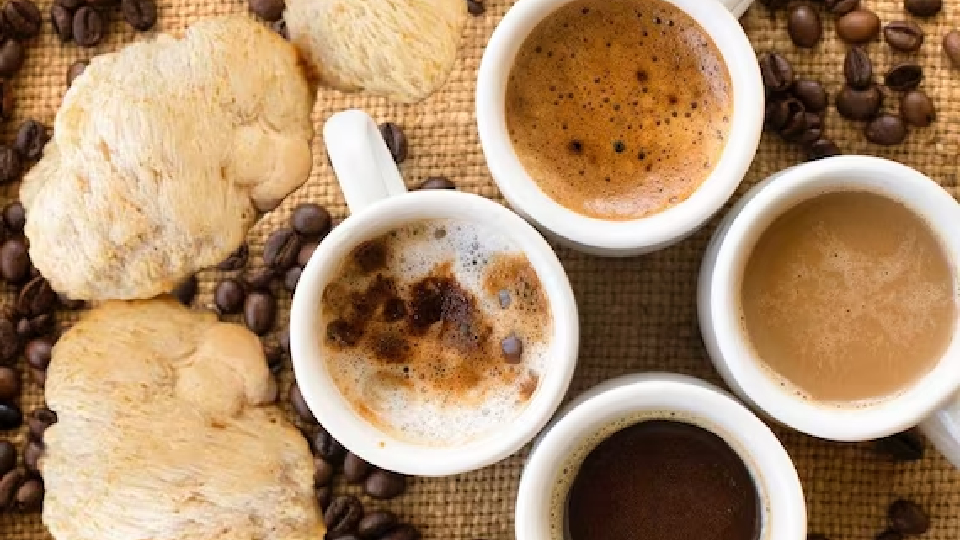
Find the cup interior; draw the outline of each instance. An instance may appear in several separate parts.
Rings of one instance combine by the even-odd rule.
[[[505,114],[505,97],[508,79],[516,56],[526,38],[541,21],[571,0],[521,0],[510,9],[493,34],[481,62],[477,87],[477,116],[481,144],[490,170],[502,193],[513,208],[543,229],[584,250],[603,255],[626,255],[650,251],[674,242],[691,233],[717,212],[733,194],[749,168],[758,147],[762,127],[764,95],[755,53],[738,22],[720,2],[703,0],[656,0],[670,3],[687,13],[700,25],[715,43],[727,67],[733,88],[733,106],[728,140],[716,167],[697,190],[686,200],[659,213],[636,220],[610,221],[589,217],[568,209],[547,196],[521,165],[508,135]]]
[[[895,394],[864,403],[853,404],[819,403],[800,395],[780,381],[760,359],[750,344],[740,317],[740,292],[745,266],[759,237],[778,217],[801,202],[832,192],[870,192],[901,203],[920,217],[937,237],[953,271],[955,298],[960,298],[960,282],[956,279],[960,239],[953,231],[960,218],[960,205],[936,183],[909,167],[878,158],[859,156],[843,156],[802,165],[786,171],[757,186],[744,200],[718,239],[722,237],[709,290],[711,318],[723,370],[729,371],[730,381],[748,400],[780,422],[807,434],[838,441],[859,441],[883,437],[912,427],[952,396],[960,381],[960,320],[944,355],[937,366],[914,384]]]
[[[579,333],[576,307],[566,274],[550,247],[535,230],[520,218],[495,202],[470,194],[437,190],[407,193],[378,202],[344,221],[320,245],[304,269],[292,303],[290,328],[291,352],[296,379],[306,403],[323,426],[349,450],[380,468],[411,475],[436,476],[455,474],[486,466],[507,457],[533,438],[555,411],[567,389],[575,367]],[[539,385],[524,409],[509,424],[462,445],[430,446],[398,439],[378,428],[362,417],[344,397],[327,370],[322,351],[323,324],[320,309],[323,291],[356,246],[408,223],[427,219],[453,219],[475,221],[504,234],[525,254],[538,276],[551,309],[554,331],[551,345],[549,369],[540,374]]]

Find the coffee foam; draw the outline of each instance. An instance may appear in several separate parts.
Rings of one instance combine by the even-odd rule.
[[[553,328],[551,312],[534,269],[515,244],[495,230],[473,222],[457,220],[428,220],[409,224],[371,242],[384,254],[375,271],[365,272],[354,262],[345,261],[338,278],[324,290],[322,344],[327,367],[344,396],[363,417],[401,440],[430,445],[456,445],[471,441],[514,419],[526,406],[546,368]],[[349,320],[357,310],[357,292],[379,287],[391,290],[385,295],[403,298],[407,315],[397,322],[385,322],[386,312],[372,315],[357,346],[339,346],[326,338],[326,325],[337,319]],[[423,289],[446,287],[444,300],[451,324],[443,321],[420,328],[417,316]],[[522,360],[516,364],[505,362],[500,347],[501,340],[513,333],[523,342]],[[392,288],[381,284],[393,279]],[[502,300],[501,290],[509,291]]]

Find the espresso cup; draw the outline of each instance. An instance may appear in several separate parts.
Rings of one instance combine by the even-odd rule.
[[[686,200],[657,213],[638,219],[619,221],[590,217],[569,209],[548,196],[521,163],[511,142],[506,119],[506,94],[509,75],[521,46],[538,24],[571,0],[518,0],[498,25],[486,47],[479,70],[476,95],[476,110],[480,142],[492,177],[510,206],[548,236],[576,249],[599,256],[624,257],[653,251],[677,242],[693,233],[718,212],[734,193],[749,168],[758,148],[764,115],[764,91],[755,53],[735,15],[739,16],[752,1],[748,0],[665,0],[690,16],[715,43],[729,74],[732,87],[732,104],[728,136],[715,168]]]
[[[750,473],[758,496],[759,533],[756,540],[804,540],[806,536],[806,509],[800,482],[791,459],[776,437],[765,424],[741,404],[721,390],[701,380],[677,374],[648,373],[624,376],[604,382],[588,391],[569,404],[536,441],[524,469],[518,492],[515,515],[515,535],[518,540],[570,540],[567,528],[567,489],[586,455],[615,432],[641,422],[659,420],[688,423],[718,435],[739,457]],[[690,515],[690,508],[676,508],[677,513]]]
[[[700,272],[698,290],[698,315],[703,340],[716,368],[730,387],[757,410],[785,425],[809,435],[836,441],[862,441],[886,437],[920,424],[946,457],[960,467],[960,403],[954,398],[960,387],[960,333],[955,329],[945,351],[933,369],[911,384],[889,396],[845,406],[841,403],[822,403],[803,395],[773,377],[754,349],[741,322],[740,289],[747,261],[760,235],[780,216],[798,204],[823,194],[839,192],[865,192],[879,195],[903,205],[923,222],[938,240],[952,271],[956,299],[956,273],[960,259],[960,239],[955,232],[960,219],[960,204],[933,180],[904,165],[875,157],[842,156],[799,165],[776,174],[755,186],[731,210],[722,221],[707,249]]]
[[[352,213],[323,240],[303,270],[293,301],[290,318],[290,347],[295,376],[305,402],[322,426],[349,450],[377,467],[409,475],[434,476],[457,474],[489,465],[514,453],[535,436],[555,412],[569,385],[577,359],[579,331],[576,303],[567,277],[553,250],[534,228],[503,206],[474,194],[445,190],[408,192],[373,119],[361,111],[352,110],[333,115],[324,126],[324,140],[341,188]],[[322,341],[325,335],[321,310],[325,289],[357,246],[410,223],[430,219],[453,219],[481,223],[508,239],[526,258],[538,277],[552,314],[553,328],[546,365],[539,377],[539,384],[518,416],[476,439],[457,445],[420,444],[396,437],[362,416],[343,394],[329,372],[323,356]]]

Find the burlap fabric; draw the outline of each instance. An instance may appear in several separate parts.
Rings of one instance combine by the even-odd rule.
[[[564,249],[559,251],[578,298],[583,323],[580,362],[570,396],[610,377],[633,372],[665,370],[691,374],[719,383],[700,341],[695,316],[695,281],[701,255],[711,231],[709,227],[682,244],[655,254],[626,260],[597,259]],[[834,444],[775,428],[798,467],[808,503],[810,530],[824,533],[834,540],[870,540],[884,527],[886,506],[897,497],[913,497],[930,510],[933,524],[925,539],[957,540],[960,536],[960,474],[930,447],[924,461],[899,465],[874,455],[869,444]],[[454,179],[461,189],[498,198],[483,160],[475,127],[474,80],[484,45],[511,1],[488,0],[486,15],[469,18],[455,71],[443,90],[418,106],[396,106],[381,100],[321,91],[314,115],[317,132],[328,115],[348,107],[364,108],[378,120],[401,123],[410,139],[410,157],[401,169],[409,186],[438,173]],[[939,46],[947,30],[960,26],[960,4],[947,0],[944,13],[922,24],[928,36],[920,54],[895,54],[882,42],[868,46],[879,74],[896,62],[914,58],[925,67],[924,87],[937,103],[939,119],[931,128],[913,131],[905,145],[887,150],[865,142],[859,126],[844,120],[831,110],[825,129],[844,152],[883,155],[920,169],[956,194],[960,122],[960,69],[951,68]],[[386,504],[423,529],[426,539],[512,539],[514,501],[524,456],[518,455],[489,468],[459,477],[414,480],[407,494]],[[65,72],[73,60],[112,50],[136,37],[115,13],[108,42],[94,50],[82,50],[74,45],[61,45],[46,21],[43,35],[32,42],[25,67],[13,82],[18,102],[16,119],[6,127],[4,142],[11,140],[15,124],[30,116],[50,124],[66,87]],[[825,16],[825,40],[812,51],[795,50],[787,37],[783,15],[774,21],[764,9],[755,5],[742,21],[757,51],[778,50],[793,60],[799,76],[822,80],[833,93],[841,86],[844,45],[835,38],[833,17]],[[250,239],[257,264],[264,235],[285,222],[296,203],[309,201],[325,204],[339,220],[348,214],[318,136],[314,143],[314,170],[308,183],[253,229]],[[242,0],[162,0],[160,29],[177,32],[200,17],[247,10]],[[801,161],[801,152],[767,135],[741,191],[771,173]],[[12,540],[42,540],[48,537],[37,515],[0,515],[0,538]],[[900,0],[863,0],[887,22],[906,18]],[[198,306],[209,305],[216,272],[203,273]],[[27,412],[42,403],[42,391],[31,382],[22,403]],[[285,327],[290,297],[282,295],[282,318],[277,327]],[[889,95],[885,108],[895,110],[895,100]],[[40,2],[46,15],[51,1]],[[291,381],[288,371],[283,377],[284,387]],[[21,444],[22,432],[12,438]],[[16,194],[8,188],[6,199]]]

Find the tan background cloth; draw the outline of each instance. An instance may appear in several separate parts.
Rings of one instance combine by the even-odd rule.
[[[630,372],[664,370],[686,373],[719,382],[699,339],[695,315],[695,281],[701,254],[711,232],[707,229],[675,247],[651,255],[625,260],[598,259],[563,249],[559,251],[578,298],[582,321],[580,361],[571,396],[607,378]],[[914,497],[931,511],[933,525],[925,539],[956,540],[960,535],[960,474],[930,447],[923,462],[897,465],[875,455],[868,444],[835,444],[776,429],[796,463],[808,501],[810,532],[823,532],[835,540],[868,540],[883,529],[886,506],[897,497]],[[317,132],[328,115],[350,106],[365,109],[379,121],[391,120],[403,125],[410,139],[410,157],[401,169],[409,186],[440,173],[454,179],[463,190],[498,197],[481,155],[475,124],[473,91],[475,76],[485,42],[511,2],[504,0],[488,0],[486,15],[468,19],[459,62],[443,90],[417,106],[397,106],[375,99],[322,91],[314,113]],[[829,112],[825,129],[845,152],[881,155],[910,164],[936,179],[956,195],[960,101],[960,69],[951,68],[939,46],[945,31],[960,26],[960,2],[945,0],[945,12],[930,21],[921,21],[928,37],[920,54],[894,54],[884,43],[874,42],[868,48],[881,75],[893,62],[917,58],[925,68],[924,88],[935,98],[940,118],[931,128],[913,131],[904,146],[885,150],[865,142],[858,126]],[[452,478],[414,480],[405,496],[380,506],[389,506],[423,529],[426,539],[513,539],[513,508],[523,460],[520,454],[481,471]],[[16,121],[7,124],[5,143],[21,119],[32,116],[50,125],[65,88],[65,72],[74,59],[108,51],[135,37],[121,20],[117,9],[108,42],[93,50],[81,50],[75,44],[61,45],[45,19],[43,35],[31,42],[25,67],[12,83],[18,100]],[[773,21],[762,7],[754,6],[742,21],[757,51],[778,50],[794,61],[798,76],[821,79],[832,93],[841,85],[844,45],[835,38],[833,16],[824,16],[825,40],[813,51],[795,51],[786,34],[783,14]],[[264,234],[284,224],[296,202],[312,201],[326,205],[339,220],[348,214],[318,137],[314,143],[314,170],[309,182],[255,228],[250,236],[257,265]],[[161,0],[161,29],[177,32],[202,16],[247,10],[242,0]],[[771,173],[802,161],[801,151],[765,134],[758,156],[740,192]],[[39,540],[47,537],[38,515],[0,515],[0,539]],[[905,18],[901,0],[863,0],[887,22]],[[210,304],[214,272],[202,274],[203,286],[197,305]],[[25,412],[41,404],[41,391],[31,383],[23,402]],[[289,295],[283,295],[281,327],[285,325]],[[46,18],[51,0],[40,2]],[[895,101],[888,98],[886,110],[895,110]]]

